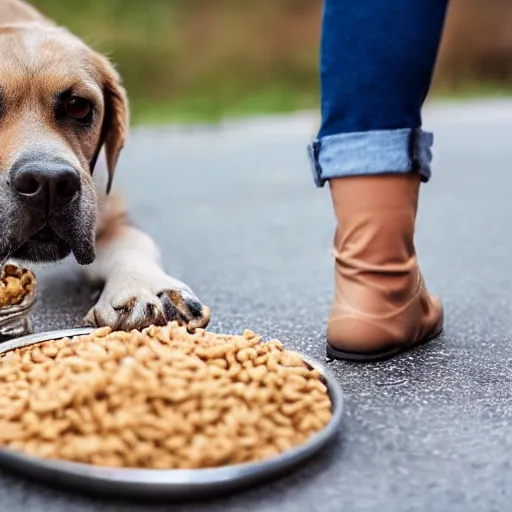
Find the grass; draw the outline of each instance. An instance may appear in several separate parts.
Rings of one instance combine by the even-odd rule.
[[[217,123],[226,118],[234,118],[272,114],[288,113],[300,110],[319,110],[319,95],[317,90],[305,91],[297,91],[292,88],[272,86],[266,88],[235,99],[231,97],[227,99],[216,95],[200,97],[186,97],[168,103],[142,102],[132,102],[132,121],[134,125],[141,124],[154,124],[158,125],[171,124]],[[494,83],[467,82],[456,88],[448,88],[438,87],[432,90],[430,98],[436,101],[455,102],[478,98],[484,99],[512,98],[512,87],[507,87],[502,84]]]
[[[300,110],[317,110],[319,106],[319,98],[316,91],[303,93],[289,89],[274,87],[269,88],[239,99],[226,101],[215,96],[199,98],[195,97],[182,99],[175,102],[163,103],[150,102],[146,103],[134,102],[132,106],[132,121],[134,125],[147,124],[161,125],[168,124],[216,123],[228,118],[234,118],[272,114],[288,113]],[[436,89],[431,92],[430,98],[437,101],[452,102],[478,98],[485,99],[512,98],[512,88],[508,88],[498,84],[487,84],[473,83],[464,85],[456,89]]]
[[[135,101],[131,104],[133,124],[204,123],[216,123],[225,118],[234,118],[255,115],[285,113],[302,110],[318,108],[318,95],[314,92],[301,92],[276,86],[270,86],[261,90],[245,95],[241,95],[237,98],[225,98],[213,95],[200,97],[183,97],[175,101],[163,102],[155,102]]]
[[[503,98],[512,97],[512,87],[506,85],[501,83],[468,81],[455,88],[444,88],[440,86],[435,90],[433,92],[433,97],[438,99],[452,101],[471,99],[477,98],[488,99]]]

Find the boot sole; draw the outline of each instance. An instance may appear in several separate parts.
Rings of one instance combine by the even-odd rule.
[[[370,353],[345,351],[336,349],[327,344],[326,350],[327,358],[332,359],[343,360],[353,362],[376,362],[386,360],[425,344],[435,339],[441,335],[443,331],[443,327],[442,325],[437,329],[432,334],[413,344],[401,347],[396,347],[387,351],[374,352]]]

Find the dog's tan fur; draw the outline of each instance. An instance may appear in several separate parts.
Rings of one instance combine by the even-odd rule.
[[[121,198],[107,194],[128,129],[129,113],[127,98],[117,73],[109,61],[66,30],[58,26],[22,0],[0,0],[0,90],[2,103],[0,123],[0,173],[7,172],[26,151],[57,155],[79,171],[83,198],[78,223],[86,225],[79,234],[96,225],[95,260],[85,269],[89,278],[105,283],[100,299],[86,317],[89,323],[127,329],[144,327],[150,323],[162,323],[176,318],[192,327],[205,326],[209,319],[209,312],[186,285],[166,274],[162,268],[158,248],[148,236],[131,225]],[[50,98],[68,88],[75,95],[89,99],[95,106],[94,122],[90,129],[79,131],[72,125],[57,123]],[[98,187],[92,176],[92,170],[97,174],[102,162],[106,163],[106,186]],[[22,224],[17,229],[26,229]]]

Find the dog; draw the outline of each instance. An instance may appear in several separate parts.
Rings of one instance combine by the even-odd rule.
[[[126,94],[117,72],[109,60],[66,29],[59,26],[23,0],[0,0],[0,224],[0,264],[10,258],[33,262],[47,262],[61,260],[72,253],[91,281],[104,284],[99,298],[85,318],[87,324],[123,330],[140,329],[152,324],[161,325],[174,319],[191,330],[208,325],[210,313],[188,286],[167,274],[162,267],[159,250],[151,238],[131,224],[120,195],[109,194],[119,155],[125,141],[129,124],[129,108]],[[103,161],[105,165],[103,186],[96,177]]]

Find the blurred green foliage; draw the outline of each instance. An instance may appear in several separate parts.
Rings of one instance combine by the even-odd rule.
[[[318,57],[322,0],[31,0],[41,11],[80,36],[93,47],[110,56],[122,75],[130,98],[133,122],[201,121],[242,114],[279,112],[318,107]],[[509,93],[512,87],[512,2],[508,0],[451,0],[448,18],[435,76],[433,90],[445,94],[482,94]]]
[[[294,110],[316,106],[318,99],[317,69],[321,0],[259,0],[255,2],[237,0],[32,0],[33,4],[45,14],[81,37],[94,48],[108,55],[120,71],[129,95],[134,122],[150,122],[214,120],[226,115]]]

